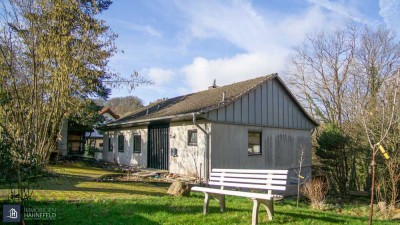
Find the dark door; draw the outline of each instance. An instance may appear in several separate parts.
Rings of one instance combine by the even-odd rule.
[[[148,157],[147,164],[149,168],[154,168],[159,169],[168,170],[169,142],[169,125],[167,124],[165,125],[150,125],[148,128]]]

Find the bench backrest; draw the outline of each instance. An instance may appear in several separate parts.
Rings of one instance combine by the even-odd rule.
[[[224,186],[231,187],[258,189],[268,190],[268,193],[271,194],[272,190],[276,190],[283,191],[286,189],[288,170],[264,170],[242,169],[213,169],[210,176],[209,185],[220,186],[224,190]]]

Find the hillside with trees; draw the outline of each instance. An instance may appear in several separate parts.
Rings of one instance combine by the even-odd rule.
[[[127,96],[125,97],[120,97],[110,98],[109,100],[97,99],[95,101],[98,105],[106,107],[110,107],[113,111],[122,117],[123,116],[135,111],[135,110],[144,106],[143,101],[143,100],[138,97],[134,96]]]

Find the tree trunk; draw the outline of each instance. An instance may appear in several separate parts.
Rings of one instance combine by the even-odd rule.
[[[372,160],[371,165],[372,169],[371,173],[372,178],[371,183],[371,195],[370,204],[369,221],[369,225],[372,225],[373,211],[374,196],[375,186],[375,171],[376,167],[375,156],[375,148],[376,147],[372,148]]]

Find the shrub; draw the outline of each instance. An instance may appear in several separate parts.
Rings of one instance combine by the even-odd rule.
[[[311,207],[315,209],[320,209],[324,208],[326,194],[328,193],[329,187],[328,183],[324,181],[321,179],[314,179],[305,183],[302,188],[302,192],[306,198],[307,197],[310,201],[311,203]]]

